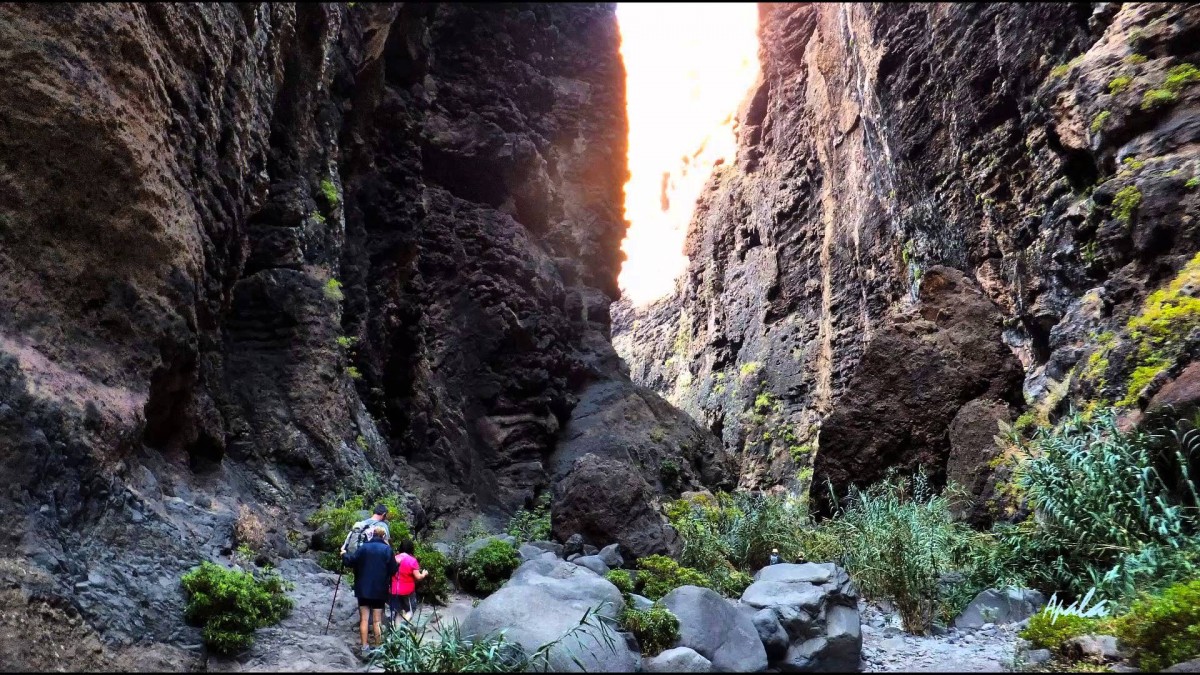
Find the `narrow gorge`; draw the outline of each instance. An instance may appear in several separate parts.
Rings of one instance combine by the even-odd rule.
[[[1115,407],[1126,430],[1167,409],[1190,415],[1200,396],[1200,70],[1200,6],[1156,3],[978,4],[759,4],[760,75],[735,116],[736,154],[717,164],[692,215],[684,249],[689,264],[671,294],[644,305],[621,298],[629,123],[615,4],[405,3],[79,4],[0,4],[0,377],[0,669],[220,670],[185,617],[180,575],[207,560],[230,560],[254,522],[263,561],[307,564],[337,536],[310,521],[322,504],[369,481],[398,496],[412,533],[445,543],[482,522],[493,530],[548,499],[552,539],[618,546],[628,562],[684,550],[666,505],[682,496],[747,490],[796,496],[818,515],[832,515],[851,486],[865,488],[898,470],[964,486],[971,497],[957,515],[978,528],[1026,514],[1005,486],[1003,428],[1024,432],[1074,411]],[[827,574],[830,628],[858,597],[841,568]],[[321,626],[332,601],[321,597],[295,610]],[[291,636],[273,644],[303,655],[308,639]]]

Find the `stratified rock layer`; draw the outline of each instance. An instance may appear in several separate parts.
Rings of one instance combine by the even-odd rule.
[[[713,430],[741,460],[742,484],[758,487],[784,481],[824,499],[826,477],[842,495],[849,483],[869,484],[890,466],[923,466],[941,481],[951,449],[950,426],[961,406],[988,399],[1045,416],[1063,411],[1068,401],[1118,404],[1132,412],[1146,403],[1200,353],[1200,312],[1185,308],[1200,278],[1198,223],[1200,102],[1200,8],[1174,4],[996,5],[771,4],[760,6],[762,76],[740,113],[739,155],[716,169],[692,221],[685,249],[691,263],[677,293],[645,309],[616,305],[614,339],[635,380],[655,388]],[[955,285],[969,305],[936,301],[928,284],[956,269]],[[971,475],[971,482],[986,492],[988,477]]]
[[[624,77],[613,5],[478,5],[345,4],[7,5],[0,11],[0,363],[0,543],[56,580],[37,597],[72,606],[111,643],[164,642],[196,648],[197,630],[183,625],[179,573],[202,559],[228,555],[239,508],[268,524],[272,550],[283,555],[305,546],[304,516],[346,480],[369,469],[416,496],[408,505],[416,527],[480,511],[499,519],[568,476],[555,468],[587,454],[654,467],[671,457],[675,490],[730,478],[722,453],[688,418],[624,376],[607,337],[625,224],[620,209],[625,168]],[[585,420],[622,401],[638,401],[638,420],[599,432]],[[560,434],[578,428],[587,450],[563,446],[570,460],[556,458]]]

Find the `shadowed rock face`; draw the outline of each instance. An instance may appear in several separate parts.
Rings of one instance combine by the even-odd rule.
[[[650,466],[647,489],[660,490],[657,465],[668,457],[680,468],[670,487],[681,489],[730,480],[723,454],[687,417],[628,380],[609,344],[609,305],[616,296],[625,158],[624,79],[613,5],[360,5],[5,5],[0,11],[0,382],[0,542],[56,579],[40,597],[61,595],[111,642],[199,643],[195,629],[182,626],[180,571],[228,551],[237,508],[244,504],[270,525],[273,546],[285,553],[308,537],[300,521],[341,481],[367,468],[417,496],[408,504],[417,525],[480,511],[501,518],[560,480],[555,453],[566,428],[593,453]],[[638,401],[636,420],[599,433],[584,420],[619,402]]]
[[[1200,247],[1195,177],[1200,86],[1182,85],[1168,103],[1143,106],[1147,91],[1164,87],[1170,68],[1199,61],[1200,9],[1179,5],[1084,5],[763,4],[760,15],[762,77],[741,109],[738,158],[718,167],[694,216],[685,248],[691,263],[678,292],[646,309],[615,305],[614,342],[636,381],[652,387],[714,431],[741,458],[740,481],[751,487],[785,482],[824,498],[824,481],[868,483],[889,466],[925,466],[939,481],[944,476],[956,411],[979,397],[999,399],[1019,415],[1027,404],[1061,411],[1068,401],[1122,402],[1133,411],[1179,374],[1198,352],[1194,318],[1173,323],[1170,350],[1141,353],[1127,323],[1146,312],[1145,298],[1158,287],[1186,295],[1200,273],[1184,268]],[[972,319],[930,314],[933,307],[949,306],[927,287],[938,268],[958,270]],[[1149,363],[1157,377],[1131,378],[1136,368]],[[1128,89],[1109,89],[1116,77],[1129,77]],[[1015,364],[1025,372],[1019,391],[1013,378]],[[968,476],[984,492],[987,476]]]

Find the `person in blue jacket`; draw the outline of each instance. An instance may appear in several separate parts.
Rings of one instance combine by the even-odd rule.
[[[362,655],[368,656],[371,651],[368,640],[368,629],[370,620],[374,623],[376,642],[382,645],[382,614],[389,597],[392,578],[399,569],[391,547],[386,541],[387,533],[382,527],[376,527],[371,531],[372,537],[352,552],[343,556],[343,564],[354,571],[355,578],[353,590],[358,602],[360,614],[360,630]]]

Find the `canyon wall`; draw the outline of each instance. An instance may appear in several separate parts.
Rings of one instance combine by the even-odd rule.
[[[329,4],[0,5],[0,333],[0,540],[4,545],[5,614],[29,611],[29,621],[4,645],[58,639],[57,627],[96,628],[108,644],[160,643],[193,650],[166,658],[176,668],[195,655],[197,630],[183,625],[179,573],[202,560],[230,553],[234,521],[243,510],[265,523],[273,553],[284,558],[305,550],[313,533],[302,522],[319,502],[367,471],[407,494],[414,526],[449,525],[480,512],[498,520],[558,485],[556,500],[569,517],[554,524],[669,549],[654,502],[666,487],[654,468],[668,457],[678,468],[669,489],[728,484],[732,475],[722,447],[686,416],[628,379],[609,341],[609,304],[614,300],[625,222],[619,212],[625,169],[624,77],[613,5],[428,5]],[[638,531],[571,488],[574,466],[591,472],[598,464],[630,473],[625,504],[642,512]]]
[[[717,167],[695,214],[685,247],[691,263],[675,294],[645,308],[616,305],[613,339],[636,381],[655,388],[715,432],[739,459],[742,485],[809,490],[818,508],[829,509],[828,478],[836,495],[880,479],[887,469],[925,467],[939,482],[950,476],[982,497],[972,517],[982,522],[996,516],[988,465],[996,460],[998,422],[1043,423],[1071,405],[1087,410],[1116,403],[1132,421],[1146,408],[1194,399],[1199,318],[1197,309],[1200,106],[1200,9],[1183,4],[760,4],[762,76],[739,113],[738,157]]]

